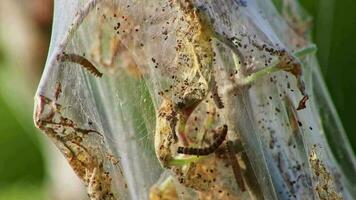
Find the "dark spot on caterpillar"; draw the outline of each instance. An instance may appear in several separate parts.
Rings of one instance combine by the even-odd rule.
[[[64,53],[59,55],[58,56],[57,60],[63,62],[72,62],[80,65],[88,71],[95,76],[100,77],[102,77],[103,74],[97,70],[95,66],[88,60],[84,57],[79,55],[73,54],[68,54]]]
[[[219,136],[211,146],[204,148],[198,148],[182,147],[178,147],[177,153],[181,154],[192,155],[198,155],[196,156],[203,155],[208,155],[212,153],[222,144],[226,137],[228,129],[227,125],[223,125],[223,127],[218,130],[220,134]]]

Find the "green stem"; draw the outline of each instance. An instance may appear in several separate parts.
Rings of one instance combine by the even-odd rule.
[[[317,49],[316,45],[312,44],[311,45],[304,48],[298,50],[293,53],[294,56],[300,58],[301,58],[307,55],[315,53],[317,50]]]
[[[242,85],[246,85],[250,84],[256,80],[264,76],[272,73],[278,71],[282,70],[281,69],[278,65],[278,62],[274,61],[272,65],[264,68],[242,79],[241,83]],[[314,44],[313,44],[309,46],[296,51],[296,52],[293,53],[293,56],[298,57],[296,58],[300,59],[309,54],[316,52],[317,48]]]
[[[247,85],[264,76],[274,72],[282,70],[278,67],[278,66],[276,63],[275,65],[266,67],[261,70],[258,71],[248,76],[243,79],[242,80],[241,84],[243,85]]]
[[[189,164],[193,162],[199,161],[204,156],[188,156],[190,157],[180,158],[175,158],[170,161],[169,164],[171,166],[181,167],[185,165]]]

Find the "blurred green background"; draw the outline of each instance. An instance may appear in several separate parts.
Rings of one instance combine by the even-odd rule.
[[[21,40],[15,40],[15,48],[9,44],[8,37],[5,30],[0,30],[0,158],[0,200],[5,199],[42,199],[45,192],[43,188],[46,178],[44,154],[41,150],[44,145],[39,132],[35,131],[32,121],[32,97],[35,92],[35,87],[40,77],[41,69],[45,62],[51,28],[51,10],[52,5],[50,0],[40,0],[26,1],[17,0],[17,6],[23,17],[27,18],[24,23],[32,23],[27,28],[39,35],[36,41],[41,44],[34,47],[38,54],[33,59],[37,61],[30,64],[34,67],[26,70],[21,66],[17,69],[11,69],[11,67],[23,64],[12,61],[17,57],[11,53],[22,47]],[[352,133],[356,128],[354,116],[356,112],[356,49],[356,1],[352,0],[337,1],[333,0],[301,0],[302,5],[314,18],[314,29],[313,33],[314,39],[318,46],[318,56],[322,70],[332,97],[350,140],[355,150],[356,144],[356,135]],[[6,75],[13,72],[17,70],[19,74],[23,73],[32,75],[28,80],[28,88],[17,97],[16,76],[10,83],[14,84],[12,91]],[[8,16],[8,19],[1,18],[0,23],[13,23],[13,16]],[[16,104],[16,98],[23,98],[27,95],[27,103]],[[1,2],[0,7],[5,5]],[[15,34],[13,37],[19,36]]]

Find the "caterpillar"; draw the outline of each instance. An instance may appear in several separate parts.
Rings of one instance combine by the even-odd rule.
[[[58,60],[62,62],[72,62],[80,65],[92,74],[97,77],[102,77],[103,74],[96,69],[96,68],[89,60],[82,56],[75,54],[69,54],[63,53],[58,56]]]
[[[226,137],[228,129],[227,125],[222,125],[224,126],[220,129],[219,130],[220,135],[219,136],[214,142],[211,146],[205,148],[201,148],[183,147],[178,147],[177,153],[182,154],[191,155],[195,155],[199,156],[208,155],[214,152],[224,141]]]
[[[237,183],[241,190],[241,191],[245,191],[246,190],[243,179],[242,174],[241,168],[236,157],[236,153],[233,142],[232,141],[228,141],[226,145],[227,145],[227,151],[230,162],[233,172],[235,179]]]
[[[217,107],[220,109],[224,108],[224,105],[221,98],[218,93],[218,88],[217,83],[214,76],[212,76],[211,81],[211,92],[213,100]]]

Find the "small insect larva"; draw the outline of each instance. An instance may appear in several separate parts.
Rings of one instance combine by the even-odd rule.
[[[239,164],[235,154],[236,154],[236,152],[232,141],[228,141],[227,144],[227,151],[230,162],[230,164],[231,164],[235,179],[241,190],[241,191],[245,191],[246,190],[243,179],[240,165]]]
[[[60,82],[57,82],[56,84],[55,95],[55,99],[57,102],[62,92],[62,87]]]
[[[92,74],[95,76],[100,77],[102,77],[103,74],[97,70],[95,66],[88,60],[84,57],[79,55],[73,54],[69,54],[63,53],[58,56],[58,60],[62,62],[71,62],[76,63],[80,65],[90,72]]]
[[[215,76],[212,76],[211,81],[211,89],[212,97],[214,101],[214,102],[219,109],[225,108],[224,107],[224,105],[221,99],[221,98],[218,93],[218,88],[217,83],[214,77]]]
[[[192,155],[198,155],[196,156],[203,155],[208,155],[212,153],[222,144],[226,137],[228,129],[227,125],[222,125],[224,126],[220,129],[219,130],[220,135],[219,136],[211,146],[204,148],[198,148],[182,147],[178,147],[177,153],[181,154]]]

